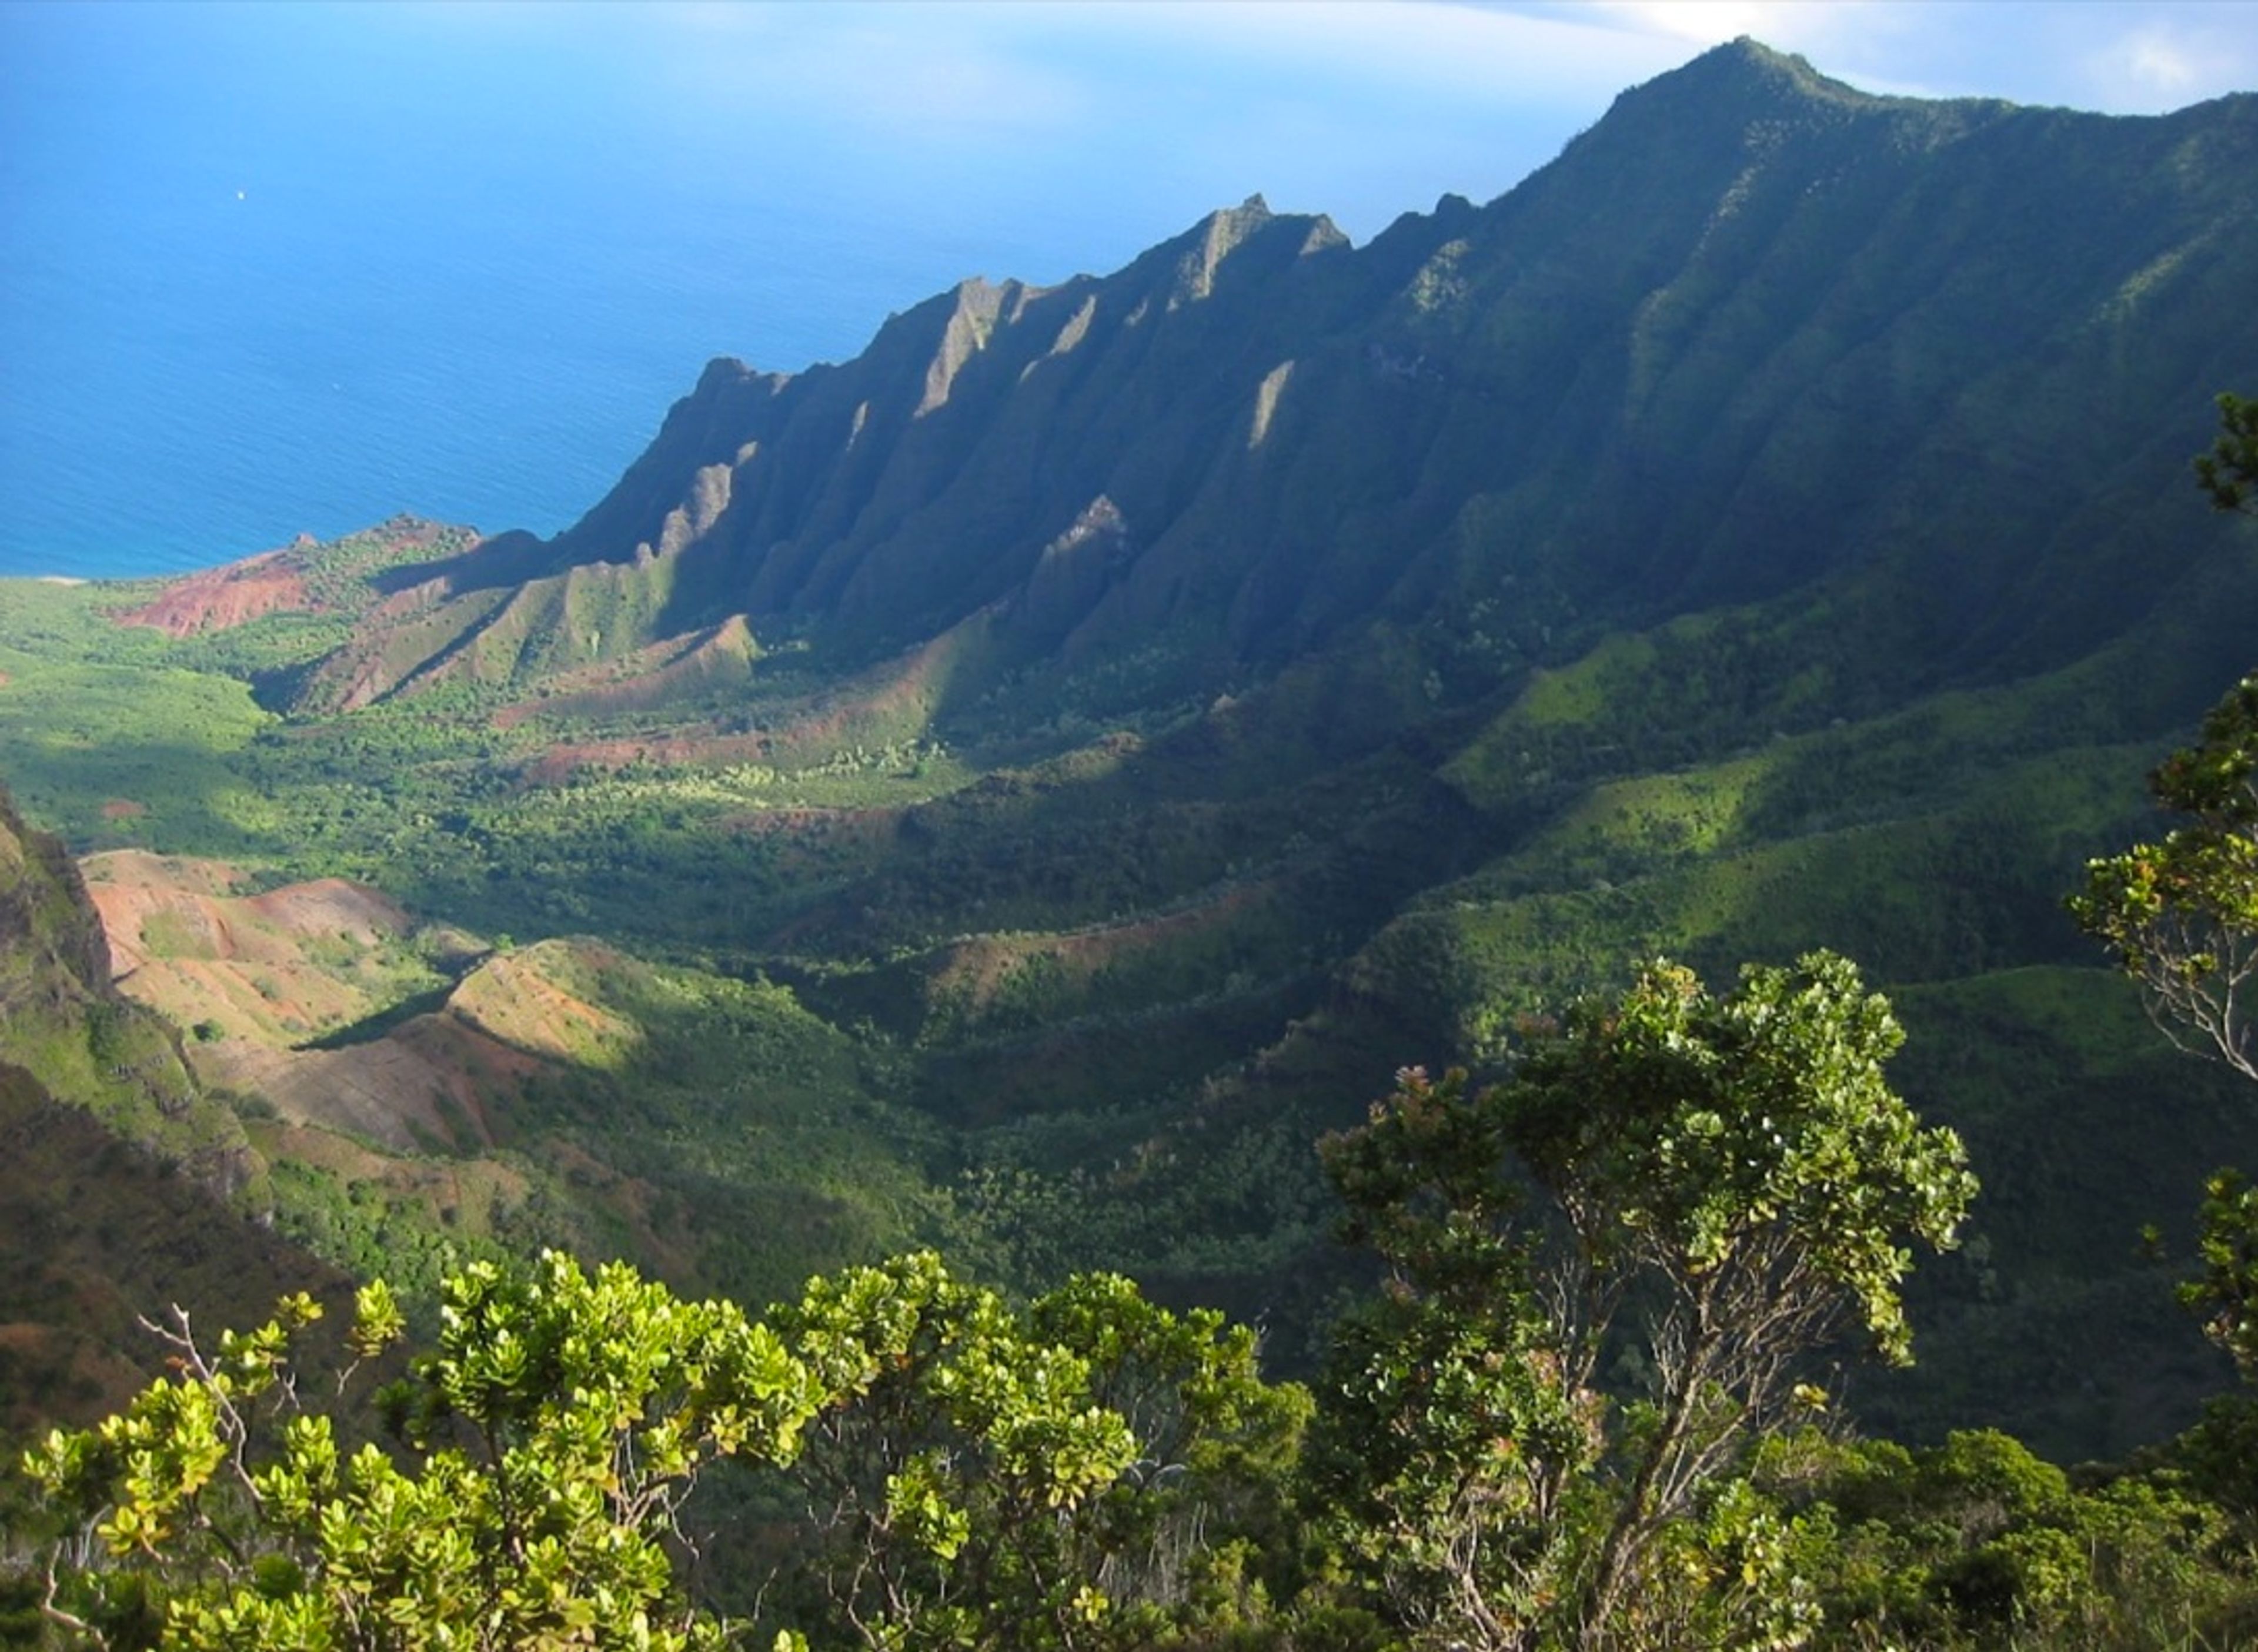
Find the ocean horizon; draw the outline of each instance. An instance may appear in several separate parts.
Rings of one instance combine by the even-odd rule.
[[[526,118],[522,103],[481,111],[472,89],[522,41],[462,39],[442,65],[420,61],[412,38],[309,87],[302,63],[322,35],[286,15],[224,17],[66,7],[17,25],[38,49],[11,53],[0,362],[0,574],[117,578],[175,573],[253,554],[307,533],[327,538],[403,512],[479,527],[555,533],[597,501],[714,355],[735,354],[784,372],[855,354],[887,315],[998,259],[1055,280],[1079,251],[1071,230],[973,246],[903,200],[888,224],[862,221],[864,196],[826,178],[826,156],[799,154],[763,177],[710,176],[679,161],[653,99],[587,124]],[[593,96],[569,61],[551,76],[558,98]],[[98,104],[106,118],[82,124],[65,111]]]
[[[1180,153],[1133,124],[1094,125],[1082,141],[1019,142],[1012,129],[927,118],[932,140],[902,144],[819,89],[797,102],[779,66],[763,93],[733,81],[728,64],[790,65],[799,7],[755,14],[621,8],[6,6],[0,21],[0,574],[116,578],[174,574],[408,513],[479,528],[557,533],[598,501],[717,355],[786,372],[856,354],[886,318],[973,274],[1040,285],[1115,268],[1211,211],[1263,190],[1279,210],[1328,210],[1358,239],[1450,188],[1489,199],[1552,152],[1599,109],[1497,110],[1488,127],[1428,111],[1443,137],[1397,156],[1367,142],[1358,121],[1413,123],[1404,109],[1348,110],[1334,138],[1339,200],[1271,173],[1290,131]],[[1189,131],[1202,89],[1174,89]],[[1308,176],[1331,175],[1313,136]]]

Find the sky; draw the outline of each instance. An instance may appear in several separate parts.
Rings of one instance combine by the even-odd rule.
[[[610,53],[623,70],[673,81],[686,133],[722,122],[790,123],[856,167],[873,195],[948,196],[954,179],[983,178],[1015,153],[1034,198],[1058,173],[1076,173],[1097,200],[1114,192],[1113,170],[1132,164],[1180,187],[1204,210],[1260,188],[1282,208],[1328,211],[1359,240],[1446,189],[1485,201],[1503,191],[1600,116],[1615,94],[1737,35],[1751,35],[1865,89],[1928,96],[1979,96],[2125,114],[2155,114],[2228,92],[2258,89],[2258,4],[2250,0],[1016,0],[1004,4],[875,0],[766,5],[677,2],[642,46],[621,49],[621,8],[511,4],[399,11],[402,28],[539,39],[552,64],[583,52]]]
[[[1934,96],[1980,96],[2119,113],[2154,113],[2258,84],[2258,0],[842,0],[774,4],[667,0],[636,4],[512,0],[423,4],[84,4],[82,0],[0,0],[0,155],[61,130],[100,152],[112,101],[128,129],[145,130],[147,105],[178,107],[188,142],[215,152],[258,129],[263,104],[314,124],[340,113],[369,125],[368,175],[387,162],[420,188],[541,159],[612,122],[627,146],[648,146],[657,106],[689,166],[752,173],[777,164],[912,219],[948,203],[977,234],[1015,204],[1091,223],[1090,262],[1125,257],[1205,210],[1260,189],[1281,209],[1327,211],[1359,240],[1446,190],[1489,200],[1542,163],[1625,89],[1736,35],[1750,34],[1866,89]],[[217,124],[183,76],[222,80],[242,74],[241,108]],[[427,144],[402,126],[443,96],[450,106]],[[287,73],[248,74],[275,53],[292,54]],[[987,271],[1051,280],[1069,271]],[[69,72],[99,60],[105,81]]]
[[[1277,211],[1324,212],[1359,242],[1447,193],[1494,200],[1601,117],[1616,94],[1746,33],[1867,90],[2153,114],[2258,84],[2258,0],[969,0],[363,2],[0,0],[0,572],[188,567],[412,509],[454,521],[556,531],[600,497],[714,355],[788,372],[856,353],[887,316],[974,274],[1043,284],[1113,270],[1213,210],[1260,192]]]
[[[936,162],[1019,148],[1037,169],[1046,151],[1081,156],[1100,134],[1219,205],[1240,180],[1285,208],[1327,210],[1360,240],[1445,188],[1485,201],[1544,162],[1622,90],[1742,34],[1806,56],[1824,72],[1870,90],[1929,96],[1978,96],[2124,114],[2153,114],[2258,84],[2258,4],[2240,0],[1218,0],[939,4],[680,6],[703,38],[697,73],[707,85],[748,88],[884,164],[917,152]]]

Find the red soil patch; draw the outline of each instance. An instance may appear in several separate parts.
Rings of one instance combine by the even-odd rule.
[[[526,954],[489,959],[458,985],[442,1010],[413,1017],[375,1040],[336,1050],[279,1049],[234,1038],[193,1052],[216,1081],[268,1098],[286,1120],[357,1137],[390,1152],[412,1152],[438,1142],[463,1151],[491,1146],[496,1138],[489,1101],[503,1104],[534,1074],[617,1053],[641,1038],[634,1025],[578,998],[540,971],[544,945]],[[588,960],[600,968],[607,954],[590,951]]]
[[[226,896],[245,876],[239,869],[221,861],[200,858],[165,856],[143,849],[122,849],[89,855],[81,861],[81,870],[90,886],[114,885],[154,890],[174,890],[205,896]]]
[[[102,819],[107,821],[117,821],[143,817],[148,813],[147,806],[132,799],[110,799],[102,805],[99,812]]]
[[[479,965],[456,987],[441,1011],[415,1017],[369,1042],[330,1050],[293,1047],[311,1034],[359,1019],[375,1008],[353,958],[325,952],[341,942],[368,948],[414,929],[410,915],[382,893],[341,879],[320,879],[245,897],[232,894],[243,874],[226,865],[121,850],[87,861],[88,890],[102,918],[124,989],[183,1025],[216,1021],[226,1036],[187,1046],[191,1062],[205,1081],[264,1097],[291,1124],[348,1135],[392,1153],[424,1152],[436,1144],[469,1152],[493,1145],[491,1107],[515,1095],[525,1079],[559,1064],[613,1065],[642,1037],[635,1025],[584,999],[571,983],[630,966],[604,948],[551,941]]]
[[[288,1120],[355,1136],[395,1152],[413,1152],[437,1142],[460,1149],[491,1144],[474,1089],[462,1073],[394,1038],[387,1038],[339,1050],[286,1050],[233,1039],[199,1056],[198,1066],[229,1088],[265,1097]],[[465,1120],[472,1139],[458,1140]]]
[[[183,1027],[217,1025],[231,1045],[239,1042],[280,1054],[324,1031],[358,1021],[380,1007],[385,976],[374,949],[413,930],[412,919],[396,904],[374,890],[333,878],[248,896],[233,894],[243,875],[224,864],[124,851],[89,858],[84,864],[89,894],[108,938],[114,974],[125,992]],[[220,1051],[206,1039],[188,1046],[201,1075],[212,1078]]]
[[[406,933],[414,925],[407,911],[391,898],[371,888],[336,877],[288,885],[247,899],[245,904],[268,921],[290,932],[307,936],[345,936],[364,944],[372,944],[380,939]]]
[[[290,560],[291,550],[278,549],[184,578],[166,586],[155,599],[141,607],[118,612],[113,616],[119,623],[159,629],[176,637],[229,628],[279,611],[309,609],[311,606],[302,574]]]
[[[294,970],[307,968],[304,942],[343,939],[365,946],[410,932],[413,921],[401,907],[376,890],[339,879],[317,880],[245,897],[228,893],[241,874],[220,863],[170,859],[132,850],[91,857],[85,863],[89,893],[103,921],[118,973],[192,959]],[[148,932],[153,919],[166,931],[167,941],[153,945]]]

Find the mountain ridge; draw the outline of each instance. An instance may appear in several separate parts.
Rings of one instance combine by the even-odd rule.
[[[878,1234],[948,1244],[1021,1284],[1101,1266],[1274,1322],[1299,1348],[1343,1276],[1309,1142],[1356,1118],[1403,1064],[1495,1061],[1512,1026],[1665,951],[1719,980],[1741,961],[1843,946],[1912,1005],[1916,1101],[1981,1144],[1990,1271],[1942,1269],[1932,1311],[1956,1328],[1924,1393],[1997,1382],[2075,1451],[2127,1444],[2145,1393],[2185,1409],[2206,1379],[2172,1348],[2162,1298],[2093,1235],[2153,1220],[2250,1134],[2247,1112],[2138,1041],[2137,1011],[2059,909],[2081,859],[2143,829],[2139,774],[2246,663],[2258,562],[2186,484],[2217,387],[2258,379],[2258,98],[2134,119],[1867,96],[1748,43],[1635,89],[1551,164],[1487,207],[1448,197],[1361,245],[1250,199],[1100,277],[962,284],[893,316],[860,358],[788,376],[714,362],[616,486],[564,535],[464,542],[412,521],[285,556],[192,601],[130,602],[166,632],[102,630],[103,592],[19,597],[25,684],[82,635],[52,714],[84,727],[75,698],[146,720],[149,762],[78,736],[11,748],[78,847],[156,847],[374,884],[408,910],[577,971],[595,946],[631,961],[592,1003],[653,1037],[623,1067],[570,1064],[491,1092],[493,1133],[545,1132],[522,1202],[570,1219],[582,1174],[621,1221],[711,1280],[764,1287]],[[208,727],[164,722],[108,663],[114,648],[214,691]],[[411,996],[296,1066],[320,1072],[416,1009]],[[2087,1413],[2039,1365],[2062,1348],[2111,1397]],[[308,606],[253,610],[281,570]],[[762,1142],[808,1144],[791,1187]]]
[[[1963,563],[1909,542],[1901,488],[1855,462],[1865,442],[1945,468],[2024,415],[2036,446],[2070,448],[2083,433],[2057,410],[2065,379],[2113,380],[2184,446],[2198,346],[2156,311],[2192,312],[2258,271],[2247,237],[2258,99],[2229,99],[2166,117],[2118,117],[1866,96],[1745,41],[1631,90],[1554,161],[1489,206],[1407,216],[1360,248],[1320,218],[1273,216],[1260,200],[1211,216],[1115,273],[1044,288],[972,280],[892,317],[854,361],[783,376],[717,359],[609,495],[550,542],[505,535],[452,561],[400,571],[382,640],[317,675],[315,702],[343,705],[440,677],[519,680],[742,616],[758,635],[812,635],[865,659],[933,637],[990,609],[1013,658],[1088,660],[1158,643],[1180,648],[1213,681],[1341,639],[1375,610],[1413,621],[1508,573],[1537,633],[1604,605],[1610,622],[1651,623],[1685,608],[1772,597],[1865,557],[1963,634],[1963,649],[2035,670],[2077,645],[2078,622],[2041,591],[1970,581]],[[481,659],[468,639],[509,630],[527,602],[617,615],[530,665],[507,646]],[[1104,568],[1032,593],[1050,548],[1102,500],[1122,528]],[[2024,195],[2034,152],[2090,152],[2089,198],[2034,211]],[[1957,351],[1956,386],[1907,361]],[[2007,295],[2007,269],[2050,271],[2046,286]],[[2258,368],[2231,339],[2213,378]]]

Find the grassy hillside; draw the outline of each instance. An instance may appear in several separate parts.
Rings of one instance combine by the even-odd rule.
[[[1290,1361],[1339,1282],[1310,1142],[1354,1117],[1403,1062],[1495,1060],[1516,1017],[1621,975],[1631,957],[1668,949],[1712,973],[1826,943],[1860,956],[1899,997],[1914,1038],[1902,1081],[1924,1110],[1963,1127],[1989,1187],[1972,1251],[1923,1287],[1933,1351],[1921,1373],[1870,1389],[1874,1413],[1920,1432],[1984,1415],[2068,1451],[2117,1448],[2179,1417],[2219,1372],[2164,1304],[2164,1278],[2134,1253],[2142,1223],[2176,1223],[2203,1170],[2258,1147],[2233,1089],[2162,1046],[2059,911],[2081,858],[2144,826],[2140,775],[2234,646],[2196,615],[2165,613],[2066,670],[1857,717],[1779,665],[1840,642],[1831,606],[1771,606],[1689,618],[1527,677],[1476,715],[1442,706],[1377,739],[1333,715],[1342,703],[1420,705],[1417,647],[1311,663],[1171,720],[1088,738],[872,751],[851,714],[813,734],[804,677],[766,703],[801,714],[790,759],[749,762],[692,707],[550,714],[468,697],[322,718],[262,716],[188,783],[255,791],[287,830],[252,839],[258,874],[110,851],[88,862],[134,990],[170,1011],[206,1078],[244,1097],[289,1230],[361,1268],[540,1237],[631,1254],[678,1279],[767,1297],[815,1267],[933,1239],[1004,1280],[1035,1283],[1076,1266],[1130,1265],[1169,1290],[1267,1315]],[[108,658],[119,592],[37,591],[45,626],[16,644],[17,684],[66,682]],[[266,618],[212,638],[119,634],[138,664],[226,691]],[[188,808],[112,818],[78,816],[92,840],[242,847]],[[598,734],[635,719],[648,753],[617,768],[545,764],[561,727]],[[110,790],[27,741],[59,798]],[[373,879],[366,895],[309,895],[285,876],[340,872]],[[757,689],[740,688],[736,718],[761,721]]]

